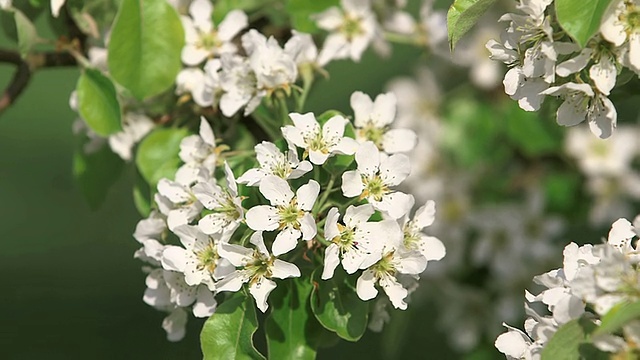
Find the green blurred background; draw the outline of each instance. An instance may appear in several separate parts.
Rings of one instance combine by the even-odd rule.
[[[139,245],[131,235],[140,216],[135,209],[131,195],[133,168],[131,163],[110,191],[107,201],[98,211],[91,211],[72,177],[72,157],[76,142],[71,127],[76,116],[67,103],[79,74],[76,69],[43,69],[34,75],[26,91],[0,118],[0,217],[4,235],[0,257],[0,359],[7,359],[197,359],[201,358],[198,337],[202,321],[190,319],[186,339],[177,343],[168,342],[160,325],[164,315],[142,302],[145,275],[141,270],[142,263],[132,257]],[[449,359],[457,357],[447,349],[445,338],[435,330],[435,311],[426,304],[412,303],[408,311],[391,314],[394,320],[382,334],[367,333],[357,345],[344,342],[333,348],[320,350],[319,358],[344,359],[359,358],[378,359],[415,358]],[[397,46],[392,59],[381,59],[369,53],[361,63],[339,62],[330,66],[331,79],[319,82],[309,99],[309,110],[320,112],[331,108],[349,112],[349,94],[358,89],[373,95],[383,91],[386,81],[393,76],[412,74],[414,62],[421,60],[419,50]],[[4,88],[14,73],[12,65],[0,64],[0,87]],[[7,48],[16,46],[0,37],[0,47]]]

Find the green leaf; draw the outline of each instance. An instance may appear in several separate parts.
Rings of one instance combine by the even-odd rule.
[[[312,16],[325,10],[332,6],[339,6],[339,0],[287,0],[285,6],[286,11],[291,18],[291,23],[293,28],[299,31],[312,34],[320,31],[312,17]]]
[[[136,172],[135,179],[133,187],[133,198],[136,208],[140,214],[144,217],[148,217],[151,211],[152,196],[153,192],[151,187],[149,185],[139,173],[140,172]]]
[[[112,152],[109,146],[104,145],[97,151],[90,154],[85,154],[80,148],[75,152],[73,160],[73,174],[80,189],[92,210],[96,210],[101,206],[106,198],[109,189],[118,179],[124,167],[124,162],[119,156]]]
[[[154,189],[161,178],[166,178],[173,179],[181,161],[178,155],[180,150],[180,144],[183,138],[188,135],[188,130],[184,129],[168,128],[158,128],[145,137],[139,145],[136,157],[136,165],[142,176],[149,184]]]
[[[14,17],[16,28],[18,43],[20,54],[24,57],[29,53],[37,41],[38,39],[37,31],[34,24],[31,21],[24,13],[17,9],[13,9]]]
[[[184,43],[184,33],[180,19],[175,9],[164,0],[123,0],[114,23],[108,48],[108,63],[111,75],[120,84],[129,90],[137,99],[143,99],[160,93],[172,86],[178,73],[182,69],[181,58],[181,53]]]
[[[256,317],[255,306],[249,297],[242,292],[238,292],[226,300],[217,308],[215,313],[206,321],[202,330],[200,337],[202,351],[204,356],[204,360],[233,360],[256,359],[265,359],[254,347],[252,338],[258,327],[258,323]]]
[[[506,131],[507,135],[516,148],[529,157],[533,157],[554,152],[561,150],[562,142],[562,137],[552,130],[559,128],[556,125],[542,119],[535,112],[527,112],[519,108],[516,102],[508,101],[505,109],[503,113],[502,118],[506,119],[507,125]]]
[[[593,334],[610,334],[616,332],[631,321],[640,319],[640,301],[631,303],[625,302],[618,304],[612,308],[602,317],[602,321],[600,325]]]
[[[102,136],[107,136],[122,130],[121,121],[121,112],[114,85],[109,79],[96,70],[86,68],[78,80],[76,88],[80,115],[84,118],[90,128],[96,133]]]
[[[321,271],[316,269],[312,277],[314,285],[310,300],[312,310],[317,320],[328,330],[334,332],[340,337],[346,340],[354,342],[359,340],[365,332],[368,320],[369,307],[369,303],[362,300],[356,294],[354,285],[344,271],[338,268],[335,273],[333,278],[326,280],[320,279]]]
[[[598,30],[600,26],[602,17],[612,0],[592,0],[588,1],[578,0],[555,0],[555,7],[557,19],[560,25],[581,47],[584,47],[588,41]]]
[[[579,198],[580,178],[575,172],[567,171],[565,172],[555,171],[545,176],[543,180],[543,187],[547,201],[549,210],[560,212],[571,212],[576,206],[575,200]]]
[[[546,345],[542,352],[541,360],[577,360],[581,358],[580,349],[585,345],[589,344],[588,336],[596,328],[595,324],[589,320],[584,318],[579,318],[562,325],[549,341]]]
[[[496,0],[455,0],[448,10],[447,17],[448,38],[449,40],[450,49],[453,50],[457,42],[476,24],[479,19]]]
[[[289,358],[302,359],[316,359],[316,348],[312,343],[312,336],[319,326],[311,311],[309,300],[313,287],[308,278],[289,280],[281,284],[269,298],[272,305],[271,312],[265,323],[268,349],[268,358],[273,359],[285,359]]]
[[[253,11],[258,9],[264,5],[264,0],[219,0],[215,2],[213,14],[213,19],[216,24],[218,24],[224,19],[228,12],[237,9],[242,11],[247,12]]]

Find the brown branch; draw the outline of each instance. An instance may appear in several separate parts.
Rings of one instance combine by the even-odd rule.
[[[13,77],[0,97],[0,114],[14,102],[22,93],[28,84],[34,71],[40,68],[56,67],[73,66],[77,65],[75,58],[68,53],[62,52],[42,52],[29,54],[24,60],[18,52],[2,49],[0,49],[0,63],[6,63],[16,65],[16,70]]]

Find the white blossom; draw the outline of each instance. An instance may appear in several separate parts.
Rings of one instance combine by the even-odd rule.
[[[278,89],[283,89],[286,93],[290,93],[290,89],[297,77],[297,67],[293,58],[284,50],[279,45],[274,37],[267,38],[252,28],[247,34],[242,36],[242,43],[249,56],[249,63],[256,77],[257,83],[256,85],[259,91],[264,91],[269,94]]]
[[[238,291],[244,283],[249,283],[249,291],[254,298],[257,306],[262,312],[266,312],[268,308],[267,298],[276,285],[272,278],[282,279],[301,276],[300,270],[293,264],[277,259],[275,255],[271,255],[268,251],[264,243],[262,232],[258,231],[251,235],[250,241],[255,247],[255,249],[246,248],[239,245],[224,243],[219,244],[219,254],[233,264],[237,269],[232,273],[227,276],[217,284],[217,291]]]
[[[415,146],[417,142],[417,136],[414,131],[407,129],[390,129],[391,123],[395,120],[396,110],[396,96],[392,93],[379,94],[373,102],[368,95],[358,91],[352,94],[350,100],[355,116],[354,124],[356,128],[356,139],[361,143],[368,141],[372,141],[380,150],[390,154],[398,152],[406,152],[412,150]]]
[[[212,180],[196,183],[192,189],[194,195],[202,204],[207,209],[213,212],[206,215],[199,220],[198,225],[204,233],[209,234],[222,233],[225,238],[229,238],[237,228],[244,217],[244,211],[241,205],[242,200],[239,196],[236,181],[233,173],[227,162],[225,162],[225,170],[227,186],[224,188],[217,184]]]
[[[221,259],[218,253],[218,249],[217,244],[224,241],[220,234],[215,236],[205,234],[197,226],[182,225],[175,228],[173,231],[180,239],[182,246],[168,246],[163,250],[162,257],[162,265],[164,269],[177,272],[184,274],[184,280],[188,286],[193,286],[201,284],[206,285],[211,291],[215,290],[215,282],[230,273],[233,269],[225,259]]]
[[[296,179],[302,176],[312,170],[312,165],[308,160],[299,161],[295,147],[290,147],[284,154],[271,142],[264,141],[255,146],[256,157],[260,166],[259,168],[250,169],[238,178],[238,183],[254,186],[258,185],[263,178],[269,175],[274,175],[286,180],[291,179]]]
[[[627,1],[619,0],[611,4],[603,16],[600,28],[600,32],[603,38],[617,46],[622,48],[620,52],[623,56],[620,56],[621,63],[637,73],[640,73],[640,25],[637,20],[638,12],[640,8],[640,3],[636,0],[631,0]]]
[[[422,231],[424,228],[430,226],[435,221],[435,202],[430,199],[427,203],[416,210],[413,218],[409,220],[409,213],[404,216],[402,228],[404,236],[403,241],[403,246],[409,250],[417,250],[429,261],[435,260],[436,261],[440,260],[446,255],[446,250],[442,241],[435,237],[426,235]]]
[[[318,59],[319,64],[323,65],[334,59],[341,59],[350,58],[355,61],[359,61],[363,53],[366,49],[376,38],[380,38],[380,30],[374,14],[371,9],[370,0],[341,0],[341,7],[332,7],[314,17],[319,28],[326,30],[330,32],[324,43]]]
[[[237,113],[243,107],[245,107],[244,116],[252,113],[259,104],[262,98],[266,95],[266,91],[258,89],[256,75],[251,67],[249,59],[234,55],[226,55],[221,57],[222,70],[220,74],[220,85],[223,91],[219,104],[221,110],[224,116],[230,117]]]
[[[596,91],[595,93],[590,85],[582,83],[581,84],[570,82],[562,85],[549,88],[540,93],[544,95],[560,95],[564,97],[564,101],[557,111],[557,123],[563,126],[573,126],[578,124],[586,119],[593,134],[604,139],[608,138],[613,132],[616,126],[617,118],[617,113],[613,104],[607,97]]]
[[[168,229],[173,230],[178,226],[188,224],[196,218],[202,210],[202,205],[193,194],[191,188],[174,181],[163,178],[158,183],[157,188],[158,192],[155,194],[154,199],[161,213],[167,216]]]
[[[408,157],[402,154],[395,154],[381,160],[380,152],[373,142],[368,141],[361,145],[354,156],[357,163],[357,169],[345,172],[342,176],[342,190],[345,197],[354,197],[358,196],[362,199],[367,199],[375,209],[386,212],[391,218],[396,219],[406,214],[412,204],[411,196],[391,189],[391,187],[398,185],[409,175],[411,167]]]
[[[347,209],[343,220],[344,225],[338,222],[340,215],[336,207],[330,209],[325,222],[324,237],[332,243],[325,249],[324,268],[321,278],[325,280],[333,277],[336,266],[340,263],[349,275],[360,269],[365,269],[382,259],[382,246],[387,238],[395,242],[400,241],[402,234],[398,224],[392,220],[385,220],[377,222],[368,222],[369,218],[373,215],[375,209],[369,204],[357,206],[350,205]]]
[[[128,112],[123,115],[122,131],[109,136],[108,143],[109,141],[110,148],[124,160],[129,161],[132,159],[132,148],[156,126],[149,117],[141,113],[136,113]]]
[[[190,135],[182,139],[180,146],[179,158],[185,163],[176,171],[176,181],[182,184],[187,185],[192,183],[202,176],[201,170],[204,169],[204,174],[211,175],[215,169],[219,152],[219,148],[217,148],[215,136],[211,127],[205,118],[201,117],[199,130],[199,134]]]
[[[339,115],[332,116],[321,128],[313,113],[300,114],[296,113],[290,113],[289,116],[295,125],[288,125],[282,128],[283,136],[289,141],[298,147],[305,149],[305,154],[308,154],[310,160],[313,164],[320,165],[324,164],[329,157],[335,154],[345,154],[350,155],[354,153],[357,148],[357,143],[354,139],[344,136],[345,127],[348,123],[348,120]]]
[[[248,26],[248,19],[246,14],[239,10],[233,10],[229,12],[221,22],[216,29],[211,19],[213,7],[209,0],[194,0],[189,7],[189,13],[191,17],[181,16],[183,26],[185,33],[185,45],[182,51],[182,61],[186,64],[192,66],[200,64],[208,57],[220,56],[223,54],[232,54],[236,52],[236,47],[232,42],[233,39],[240,31]]]
[[[276,176],[268,175],[260,181],[259,191],[270,201],[271,205],[262,205],[254,206],[246,212],[246,222],[249,227],[254,230],[270,231],[279,230],[272,247],[274,255],[279,256],[295,248],[299,239],[310,240],[316,235],[317,231],[315,220],[310,212],[316,200],[320,190],[320,186],[315,180],[311,180],[306,184],[300,187],[294,194],[286,180]]]
[[[384,240],[381,259],[364,271],[357,281],[356,286],[356,292],[359,298],[366,301],[375,298],[378,293],[376,285],[380,286],[386,294],[394,307],[398,309],[405,310],[407,307],[405,300],[408,294],[408,289],[404,288],[397,278],[398,274],[404,274],[417,276],[424,271],[427,265],[427,259],[416,251],[409,251],[403,248],[401,239],[392,238]]]

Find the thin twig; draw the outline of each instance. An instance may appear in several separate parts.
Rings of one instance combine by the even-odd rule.
[[[40,68],[71,66],[78,64],[71,54],[59,52],[42,52],[29,54],[26,58],[22,58],[18,52],[8,50],[4,49],[0,49],[0,63],[6,63],[16,65],[16,70],[13,77],[0,97],[0,114],[14,102],[24,90],[28,84],[34,71]]]

